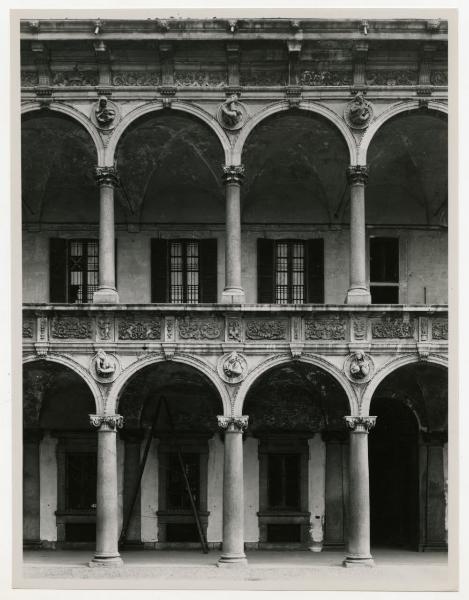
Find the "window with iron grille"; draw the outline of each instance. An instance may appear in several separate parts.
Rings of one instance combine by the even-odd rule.
[[[167,504],[167,509],[191,509],[190,500],[187,491],[183,474],[180,465],[177,453],[169,453],[167,463],[168,467],[166,484]],[[200,508],[200,455],[196,453],[184,453],[182,456],[184,465],[185,473],[187,477],[196,507]]]
[[[394,303],[399,303],[399,239],[396,237],[371,237],[369,246],[370,250],[370,291],[373,304]]]
[[[197,241],[191,240],[170,241],[170,303],[199,303],[199,245]]]
[[[305,245],[303,241],[279,241],[274,245],[276,246],[275,259],[275,303],[282,304],[296,304],[305,302]]]
[[[93,293],[98,289],[99,275],[98,240],[80,239],[75,240],[69,240],[68,253],[68,302],[73,303],[88,303],[93,301]]]

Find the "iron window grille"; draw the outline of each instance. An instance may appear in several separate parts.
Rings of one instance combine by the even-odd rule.
[[[305,275],[305,245],[303,241],[286,240],[276,242],[275,247],[275,303],[282,304],[300,304],[306,302]]]
[[[197,241],[191,240],[170,241],[170,254],[169,258],[170,264],[170,303],[198,303],[200,294],[199,269],[199,245]]]
[[[99,249],[98,240],[94,239],[74,239],[68,241],[67,272],[67,301],[70,303],[88,303],[92,302],[94,292],[98,289],[99,281]]]

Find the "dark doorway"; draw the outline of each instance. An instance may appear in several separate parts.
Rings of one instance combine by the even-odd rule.
[[[378,416],[375,427],[370,433],[369,442],[370,490],[371,542],[373,546],[404,548],[414,550],[418,549],[419,516],[418,499],[418,423],[413,413],[400,401],[388,398],[374,398],[371,404],[370,414]]]

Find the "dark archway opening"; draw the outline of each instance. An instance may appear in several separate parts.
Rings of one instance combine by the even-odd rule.
[[[415,416],[410,409],[400,402],[384,398],[377,398],[372,401],[370,410],[372,414],[377,416],[376,427],[369,433],[370,500],[371,544],[377,546],[404,548],[418,550],[419,521],[418,456],[418,425]]]

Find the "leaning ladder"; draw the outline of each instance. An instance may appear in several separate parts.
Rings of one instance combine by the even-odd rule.
[[[190,486],[185,467],[184,461],[180,447],[176,437],[174,423],[166,398],[164,396],[159,399],[149,434],[139,468],[139,472],[135,488],[131,498],[131,502],[125,519],[119,539],[119,546],[122,546],[125,542],[134,507],[137,499],[152,440],[156,431],[156,427],[161,408],[164,405],[168,419],[171,433],[171,442],[176,451],[181,472],[183,476],[186,491],[189,498],[197,529],[202,551],[206,554],[209,550],[205,534],[202,527],[198,510]]]

